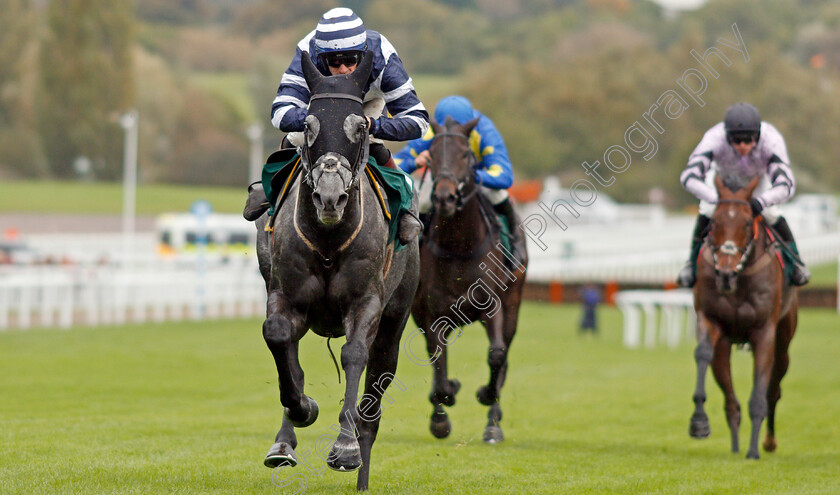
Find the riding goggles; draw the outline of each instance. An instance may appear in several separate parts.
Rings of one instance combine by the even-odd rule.
[[[743,143],[747,144],[752,143],[757,141],[757,134],[752,132],[748,133],[729,134],[727,137],[731,144],[739,144]]]
[[[336,52],[324,54],[324,62],[330,67],[339,68],[343,65],[347,67],[351,67],[357,65],[361,59],[362,52],[357,51],[351,52]]]

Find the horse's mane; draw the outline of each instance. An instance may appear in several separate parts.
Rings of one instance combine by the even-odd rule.
[[[733,192],[736,192],[748,185],[751,180],[756,176],[754,175],[748,175],[735,172],[725,173],[721,173],[721,179],[724,185]]]

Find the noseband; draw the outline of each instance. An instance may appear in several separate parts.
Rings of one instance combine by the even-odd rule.
[[[752,223],[753,227],[753,234],[743,249],[738,246],[732,241],[728,240],[720,245],[715,245],[710,236],[708,242],[712,250],[712,255],[716,272],[718,270],[718,253],[735,256],[741,253],[741,257],[735,268],[734,272],[736,276],[744,267],[753,251],[754,243],[758,236],[758,219],[754,219]],[[750,203],[746,201],[734,199],[719,199],[718,204],[724,203],[741,204],[750,207]]]
[[[460,178],[447,168],[436,173],[433,182],[433,190],[437,188],[438,183],[443,180],[447,180],[455,185],[457,196],[456,211],[461,211],[466,203],[478,192],[479,188],[474,186],[465,196],[463,193],[464,188],[469,184],[469,178]],[[435,135],[433,142],[439,138],[454,137],[458,137],[464,139],[468,142],[469,138],[460,133],[448,132],[444,132]],[[470,149],[470,157],[469,168],[471,172],[477,159]],[[444,146],[444,152],[440,162],[443,164],[447,164],[446,146]],[[432,154],[430,148],[430,156]]]
[[[359,173],[363,165],[367,163],[369,151],[369,140],[370,136],[369,132],[365,132],[363,137],[360,141],[360,146],[353,163],[350,163],[350,168],[348,169],[351,174],[351,180],[345,184],[344,193],[349,192],[350,189],[358,183],[359,177]],[[304,177],[304,181],[315,190],[317,186],[312,177],[313,171],[310,149],[305,137],[303,146],[301,148],[301,162],[306,171]],[[313,100],[324,99],[340,99],[353,101],[362,106],[363,100],[357,96],[346,93],[322,93],[313,95],[310,97],[310,104]],[[305,123],[304,136],[309,126]]]

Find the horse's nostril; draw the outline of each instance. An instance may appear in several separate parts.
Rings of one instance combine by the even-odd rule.
[[[313,192],[312,196],[315,204],[317,208],[323,208],[324,205],[321,196],[318,192]]]
[[[336,202],[336,208],[339,209],[343,209],[345,206],[348,200],[348,194],[344,193],[341,193],[338,198]]]
[[[451,193],[447,195],[446,200],[447,203],[455,203],[456,199],[457,201],[457,196],[454,194]]]

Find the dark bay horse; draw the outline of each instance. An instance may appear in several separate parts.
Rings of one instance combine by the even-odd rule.
[[[263,463],[269,467],[297,465],[295,427],[310,426],[318,417],[318,407],[314,399],[304,394],[304,374],[298,359],[298,342],[310,328],[321,337],[347,337],[341,349],[340,359],[347,382],[339,419],[340,431],[325,460],[330,468],[341,471],[359,470],[357,490],[367,490],[371,449],[379,427],[381,399],[396,370],[400,340],[420,276],[417,240],[395,253],[389,239],[388,225],[375,193],[363,170],[368,158],[368,125],[362,111],[362,97],[372,66],[372,52],[368,51],[353,74],[327,77],[319,73],[306,52],[303,58],[303,73],[312,93],[301,150],[302,171],[277,214],[272,236],[268,290],[267,317],[263,325],[263,335],[277,366],[281,402],[285,409],[281,428]],[[359,386],[364,368],[366,372],[363,400],[358,400]],[[267,260],[264,250],[260,257],[263,271]],[[264,249],[267,243],[264,237],[260,244]]]
[[[735,395],[731,377],[730,356],[732,344],[749,344],[754,357],[754,386],[749,402],[749,411],[752,427],[747,458],[759,459],[758,440],[762,421],[768,419],[764,448],[768,452],[774,451],[777,445],[774,432],[775,408],[781,396],[780,383],[787,370],[789,361],[788,349],[797,325],[797,291],[787,281],[761,217],[754,219],[748,202],[759,180],[755,178],[746,186],[734,192],[717,176],[715,182],[720,197],[712,219],[711,229],[698,264],[697,282],[694,290],[695,308],[698,320],[698,345],[695,351],[697,366],[697,383],[694,397],[695,411],[691,419],[689,433],[694,438],[707,438],[710,433],[708,418],[703,407],[706,398],[704,381],[707,367],[711,363],[715,379],[724,393],[726,414],[731,434],[732,453],[739,452],[740,405]]]
[[[456,339],[451,332],[478,320],[485,326],[490,343],[488,358],[490,373],[488,384],[479,388],[477,398],[481,404],[489,406],[488,422],[483,435],[484,442],[497,443],[504,439],[500,424],[502,416],[499,400],[507,369],[507,354],[516,330],[527,261],[520,265],[501,244],[489,202],[479,191],[473,168],[475,157],[469,146],[469,136],[479,119],[460,125],[448,118],[443,127],[431,121],[435,136],[429,150],[432,158],[430,169],[433,180],[433,212],[428,230],[424,235],[420,253],[421,267],[420,283],[412,308],[412,315],[424,333],[433,370],[433,385],[429,399],[433,405],[430,428],[436,438],[445,438],[451,433],[451,424],[443,406],[453,406],[460,386],[459,380],[447,378],[447,345]],[[511,225],[513,235],[524,236],[517,225]],[[507,258],[514,269],[504,263]]]

